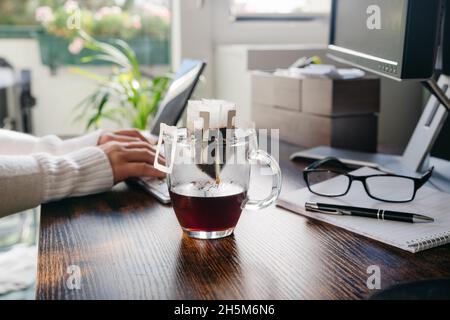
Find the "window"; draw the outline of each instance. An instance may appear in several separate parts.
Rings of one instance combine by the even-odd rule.
[[[67,35],[67,17],[78,11],[80,15],[81,28],[95,36],[119,36],[123,38],[130,38],[136,35],[146,35],[164,38],[169,38],[170,17],[169,0],[19,0],[0,0],[0,30],[6,26],[44,26],[49,31],[58,35]]]
[[[55,68],[56,64],[78,64],[83,50],[83,42],[78,37],[80,30],[100,40],[111,42],[118,38],[126,41],[135,51],[140,63],[144,65],[167,65],[170,57],[170,33],[171,23],[170,0],[19,0],[0,0],[0,38],[36,38],[39,42],[42,60],[43,64]]]
[[[258,0],[230,0],[231,6],[230,8],[232,16],[237,20],[296,20],[311,19],[321,17],[326,17],[330,13],[331,7],[331,0]]]

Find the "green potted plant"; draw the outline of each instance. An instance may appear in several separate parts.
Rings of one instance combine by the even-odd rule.
[[[150,78],[144,77],[141,73],[136,55],[132,48],[122,40],[115,40],[114,44],[98,41],[81,31],[79,35],[88,50],[94,54],[81,58],[82,62],[87,63],[95,61],[100,62],[108,62],[113,64],[111,73],[107,76],[102,76],[80,68],[72,68],[72,71],[95,80],[100,84],[95,92],[87,97],[79,104],[76,120],[86,120],[86,129],[98,128],[105,119],[113,121],[123,126],[131,127],[142,130],[147,129],[149,122],[157,112],[157,108],[167,89],[171,76],[167,74]]]

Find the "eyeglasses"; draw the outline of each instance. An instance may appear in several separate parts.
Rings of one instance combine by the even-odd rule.
[[[410,177],[392,174],[380,174],[365,176],[357,176],[346,173],[352,169],[337,159],[331,157],[315,162],[304,170],[303,176],[309,190],[314,194],[327,197],[341,197],[347,195],[354,181],[360,181],[363,185],[366,192],[373,199],[385,202],[396,203],[404,203],[413,201],[417,192],[423,185],[427,183],[433,173],[434,168],[432,168],[420,178]],[[321,183],[333,178],[336,183],[328,184]],[[332,167],[337,169],[323,169],[323,167]]]

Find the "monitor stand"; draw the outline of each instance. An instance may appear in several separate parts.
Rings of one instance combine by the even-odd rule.
[[[450,107],[450,77],[445,75],[441,75],[438,82],[431,80],[423,83],[432,94],[414,132],[402,157],[384,154],[375,154],[325,147],[320,147],[303,151],[295,154],[291,156],[291,160],[316,160],[331,156],[336,157],[348,164],[354,166],[367,166],[401,174],[410,175],[419,175],[434,165],[435,169],[432,179],[429,183],[437,189],[450,193],[450,162],[440,159],[430,157],[431,150],[447,118]]]

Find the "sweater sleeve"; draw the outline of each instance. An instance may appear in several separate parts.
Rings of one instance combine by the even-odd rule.
[[[0,217],[27,209],[35,207],[43,203],[67,197],[80,196],[105,191],[113,187],[113,173],[108,158],[101,149],[94,147],[88,147],[63,156],[55,156],[43,153],[26,156],[0,156]]]
[[[100,130],[86,135],[71,139],[63,140],[53,135],[50,135],[40,138],[34,136],[13,131],[0,129],[0,155],[25,155],[33,153],[48,153],[54,155],[63,155],[83,148],[97,145],[102,132]]]

